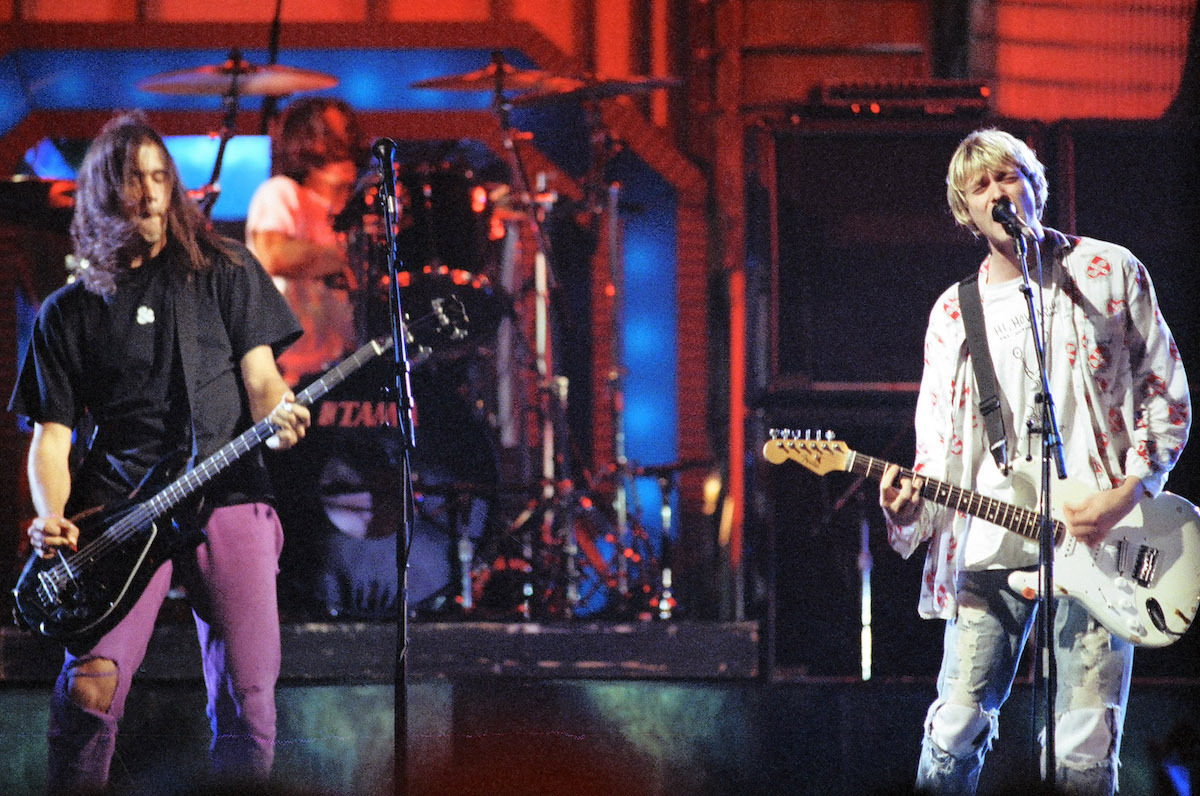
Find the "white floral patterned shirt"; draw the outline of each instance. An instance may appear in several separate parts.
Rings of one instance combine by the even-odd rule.
[[[1158,495],[1187,440],[1190,423],[1190,398],[1186,374],[1172,335],[1161,314],[1146,267],[1123,247],[1093,239],[1069,237],[1047,229],[1058,243],[1045,265],[1049,342],[1046,353],[1047,369],[1070,367],[1070,398],[1054,395],[1056,407],[1070,406],[1069,415],[1058,409],[1069,478],[1099,489],[1113,488],[1131,475],[1141,478],[1149,495]],[[916,449],[914,471],[970,490],[981,457],[990,456],[978,408],[973,367],[968,355],[956,283],[943,293],[931,311],[924,346],[924,370],[915,415]],[[951,619],[957,614],[956,587],[963,568],[962,551],[970,520],[965,514],[924,501],[919,519],[910,527],[888,523],[890,545],[906,558],[923,542],[929,541],[918,611],[924,617]],[[980,285],[986,282],[988,260],[980,266]],[[1031,250],[1030,279],[1037,279]]]

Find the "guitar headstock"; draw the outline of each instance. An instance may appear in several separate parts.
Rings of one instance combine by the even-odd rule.
[[[464,305],[457,295],[452,293],[448,296],[431,299],[431,304],[436,320],[437,332],[453,340],[460,340],[466,337],[469,324],[469,319]]]
[[[789,429],[770,429],[771,439],[764,445],[763,454],[765,459],[772,464],[780,464],[786,461],[795,461],[817,474],[824,475],[831,472],[849,470],[851,450],[843,441],[833,439],[833,432],[828,431],[823,434],[803,433]]]

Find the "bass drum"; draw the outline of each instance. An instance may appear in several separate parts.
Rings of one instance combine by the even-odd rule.
[[[380,386],[391,381],[392,362],[379,358],[312,407],[313,421],[304,442],[292,450],[272,454],[269,460],[285,536],[280,579],[280,610],[310,616],[376,619],[394,618],[400,596],[396,533],[403,523],[401,446],[394,405],[380,399]],[[485,427],[445,376],[423,368],[412,375],[418,418],[412,467],[417,496],[416,517],[410,540],[407,583],[409,611],[435,611],[454,605],[463,580],[460,550],[472,550],[485,536],[498,476],[496,458]]]

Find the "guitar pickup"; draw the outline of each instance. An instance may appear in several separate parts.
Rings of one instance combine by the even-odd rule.
[[[1142,587],[1148,587],[1153,580],[1156,570],[1156,566],[1159,550],[1155,548],[1143,545],[1139,548],[1136,565],[1133,575],[1134,580]]]
[[[42,602],[43,607],[48,609],[53,606],[57,605],[60,601],[57,587],[47,571],[44,571],[37,574],[39,586],[37,592]]]
[[[1125,575],[1129,568],[1129,545],[1126,539],[1119,539],[1116,545],[1115,563],[1118,574]]]

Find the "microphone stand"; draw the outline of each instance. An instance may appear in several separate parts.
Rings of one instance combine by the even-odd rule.
[[[1045,360],[1045,340],[1034,303],[1027,262],[1027,247],[1023,229],[1019,223],[1001,222],[1012,238],[1021,266],[1023,284],[1020,291],[1025,295],[1040,378],[1040,393],[1034,398],[1042,407],[1042,439],[1039,546],[1039,644],[1040,658],[1035,659],[1035,670],[1040,663],[1042,691],[1046,716],[1043,758],[1043,779],[1048,788],[1054,789],[1056,780],[1055,709],[1057,666],[1053,645],[1055,618],[1055,605],[1053,593],[1054,522],[1050,515],[1051,467],[1052,459],[1059,479],[1067,478],[1061,438],[1055,413]],[[1040,278],[1042,274],[1040,247],[1034,245]]]
[[[396,556],[398,571],[396,666],[394,686],[394,739],[395,751],[394,792],[399,794],[407,792],[407,581],[408,543],[415,520],[415,497],[413,493],[411,466],[411,454],[416,445],[410,372],[411,366],[407,351],[407,337],[399,287],[396,241],[397,207],[396,181],[394,163],[395,142],[383,137],[375,143],[372,150],[381,167],[382,177],[380,184],[386,245],[386,262],[389,279],[389,303],[394,359],[394,385],[386,388],[386,399],[396,401],[402,441],[400,457],[403,510],[402,526],[396,534]]]

